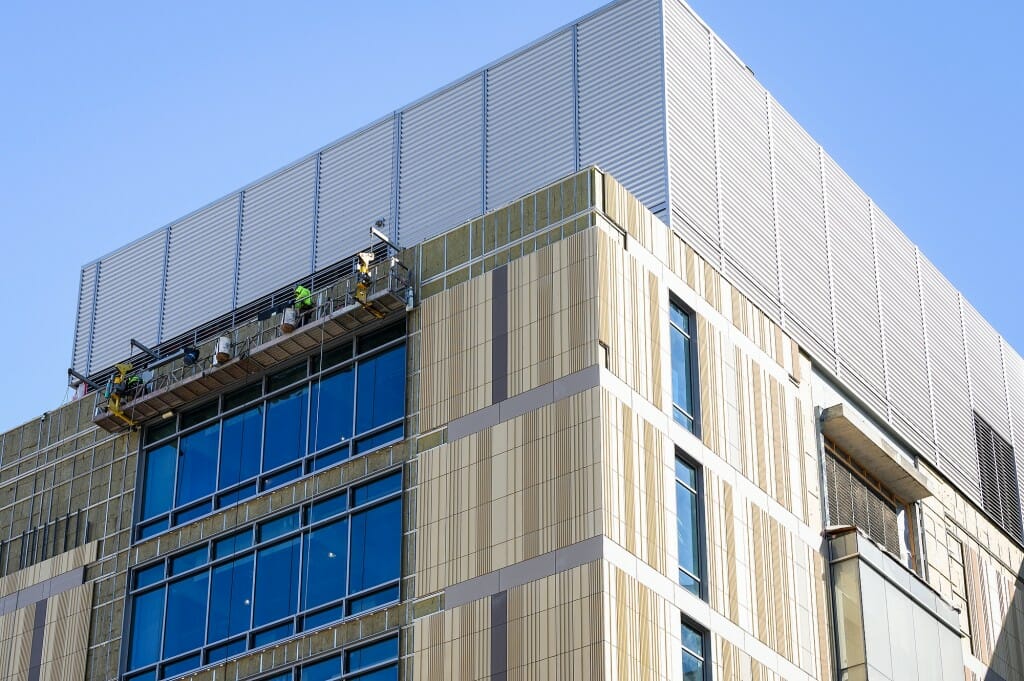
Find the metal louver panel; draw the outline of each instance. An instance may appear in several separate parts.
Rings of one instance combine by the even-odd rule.
[[[981,490],[981,498],[983,509],[1004,529],[1018,539],[1022,540],[1022,525],[1019,483],[1013,446],[975,411],[974,416],[974,431]]]
[[[160,298],[163,273],[166,238],[166,230],[160,230],[104,258],[99,264],[99,279],[91,362],[89,368],[92,373],[105,369],[131,356],[130,339],[135,338],[144,344],[155,344],[158,333]]]
[[[240,197],[236,195],[224,199],[170,226],[170,235],[161,340],[168,340],[210,319],[231,309],[239,203]]]
[[[1024,470],[1024,360],[1005,340],[1001,339],[1001,347],[1005,370],[1007,399],[1009,404],[1011,427],[1009,432],[1016,457],[1017,471]]]
[[[391,227],[390,205],[393,187],[394,118],[391,118],[344,140],[322,152],[321,159],[315,271],[327,267],[367,246],[370,242],[369,231],[377,219],[384,218]]]
[[[933,453],[933,429],[922,313],[917,278],[917,255],[915,247],[882,212],[874,208],[874,217],[881,298],[884,323],[884,339],[889,375],[889,394],[892,411],[892,424],[923,452]]]
[[[402,118],[399,197],[399,242],[404,246],[411,246],[450,227],[454,226],[482,212],[482,139],[483,125],[482,102],[482,76],[478,75],[404,111]]]
[[[962,306],[963,317],[974,410],[998,432],[1009,437],[1010,431],[1000,352],[1000,336],[972,306],[964,300]]]
[[[875,541],[883,546],[895,556],[900,556],[898,509],[882,497],[842,463],[830,452],[825,452],[825,458],[828,496],[829,520],[830,525],[853,525],[859,527]]]
[[[961,484],[966,492],[980,502],[976,457],[972,455],[975,450],[971,435],[973,430],[964,344],[957,291],[926,258],[920,255],[921,289],[933,388],[933,407],[937,438],[936,442],[941,470]]]
[[[310,273],[315,189],[315,157],[310,157],[262,182],[244,190],[241,236],[240,242],[236,305],[243,305],[272,290]]]
[[[580,168],[595,164],[613,176],[653,212],[660,213],[666,208],[665,128],[664,124],[663,57],[661,41],[657,39],[661,32],[661,3],[644,0],[617,4],[580,23],[577,36],[578,72]]]
[[[752,286],[742,287],[755,302],[773,317],[778,317],[778,269],[772,199],[771,162],[765,92],[746,68],[723,46],[716,40],[714,61],[719,130],[722,218],[721,238],[725,273],[735,279],[737,274],[750,282]]]
[[[530,192],[546,182],[571,174],[575,169],[572,31],[565,31],[493,68],[488,72],[487,113],[487,161],[486,208],[490,210]]]
[[[832,159],[824,156],[824,167],[832,263],[838,352],[841,377],[848,380],[860,389],[862,399],[880,412],[885,413],[885,386],[878,300],[876,286],[869,199]]]
[[[781,257],[780,284],[785,310],[786,330],[804,344],[810,343],[809,350],[833,367],[835,358],[828,271],[828,261],[818,146],[784,109],[772,100],[772,126],[779,236]]]
[[[89,343],[93,328],[93,310],[96,278],[97,264],[93,263],[84,267],[81,272],[72,360],[72,367],[80,373],[88,373]]]
[[[679,0],[667,0],[664,5],[665,43],[665,64],[668,152],[671,175],[672,226],[700,253],[715,262],[720,245],[716,196],[716,171],[709,32]]]

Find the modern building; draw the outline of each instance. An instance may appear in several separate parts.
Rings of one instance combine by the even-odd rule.
[[[438,679],[932,680],[1024,678],[1024,611],[1018,593],[1024,559],[1017,456],[1024,447],[1024,362],[763,88],[739,59],[680,0],[621,0],[83,268],[71,369],[84,378],[80,398],[3,435],[0,450],[0,677],[3,681]],[[311,308],[295,312],[296,286],[308,288]]]

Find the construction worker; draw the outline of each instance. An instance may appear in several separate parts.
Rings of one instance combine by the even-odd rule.
[[[294,307],[297,313],[303,313],[312,308],[313,307],[311,295],[311,291],[302,285],[298,285],[295,290],[295,298]]]

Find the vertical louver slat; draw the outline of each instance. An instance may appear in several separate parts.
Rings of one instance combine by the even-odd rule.
[[[390,205],[394,179],[392,175],[393,165],[394,119],[390,118],[340,142],[322,152],[321,162],[315,269],[320,270],[368,245],[370,241],[369,231],[376,219],[383,218],[390,223]]]
[[[898,516],[899,509],[892,503],[887,500],[855,474],[830,451],[826,449],[825,456],[829,519],[830,525],[854,525],[895,556],[901,556]]]
[[[831,158],[825,157],[824,165],[835,298],[837,338],[841,376],[862,390],[861,399],[885,414],[885,388],[879,310],[876,286],[869,199]]]
[[[235,195],[222,200],[170,226],[170,234],[161,339],[167,340],[187,331],[230,309],[234,274],[234,262],[239,196]]]
[[[315,185],[316,157],[310,157],[297,164],[244,191],[238,279],[237,305],[244,305],[284,284],[310,273]]]
[[[717,262],[720,245],[716,196],[716,177],[709,34],[707,29],[682,3],[672,0],[664,5],[666,96],[672,213],[672,226],[700,253],[713,262]]]
[[[580,23],[578,29],[579,110],[580,167],[596,164],[620,182],[653,212],[658,213],[666,208],[665,130],[663,110],[662,62],[660,2],[637,1],[620,3]]]
[[[505,62],[492,67],[488,73],[487,114],[487,210],[494,209],[537,188],[538,178],[559,178],[570,174],[575,170],[572,30],[560,33]]]
[[[480,213],[482,208],[482,185],[483,119],[482,76],[478,75],[438,94],[404,112],[402,117],[399,198],[399,239],[401,244],[411,246],[428,237],[450,228]]]
[[[834,344],[829,291],[828,262],[818,147],[783,108],[773,101],[772,120],[779,235],[781,258],[781,288],[785,299],[787,329],[804,345],[811,345],[816,357],[827,358],[830,366],[834,366]]]
[[[778,269],[772,199],[771,158],[765,93],[749,71],[716,39],[714,62],[720,133],[722,228],[721,234],[725,273],[733,280],[763,309],[774,317],[778,318]]]
[[[92,315],[94,300],[97,263],[93,263],[83,268],[81,272],[72,361],[72,367],[81,374],[88,371],[87,365],[88,361],[89,341],[93,331]]]
[[[110,367],[131,356],[130,339],[135,338],[145,344],[155,344],[158,332],[161,285],[163,277],[166,230],[160,230],[103,259],[100,266],[95,325],[90,371],[94,373]]]

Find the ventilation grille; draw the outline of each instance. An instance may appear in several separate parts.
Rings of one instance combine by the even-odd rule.
[[[1003,438],[983,419],[975,412],[974,417],[976,443],[982,493],[983,508],[1001,527],[1019,541],[1024,540],[1022,536],[1021,511],[1017,472],[1013,447]]]
[[[829,522],[833,525],[856,525],[873,540],[897,557],[901,555],[898,516],[900,508],[895,499],[889,499],[854,472],[839,458],[840,454],[830,446],[826,446],[826,468],[829,515]]]

